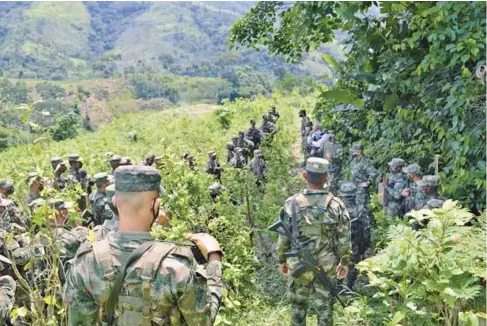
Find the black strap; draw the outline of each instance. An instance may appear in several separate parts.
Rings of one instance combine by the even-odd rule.
[[[109,300],[108,300],[106,316],[107,316],[107,325],[112,326],[114,321],[114,309],[117,304],[123,282],[126,275],[126,270],[133,262],[137,260],[148,250],[157,242],[155,241],[150,241],[144,243],[133,251],[125,263],[117,276],[115,283],[110,294]]]

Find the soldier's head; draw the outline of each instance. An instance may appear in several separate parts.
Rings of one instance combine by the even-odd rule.
[[[347,209],[350,209],[356,206],[356,196],[357,188],[354,182],[350,181],[346,181],[341,184],[339,194],[340,197],[344,202]]]
[[[72,202],[66,201],[63,199],[53,199],[48,201],[48,207],[54,210],[56,219],[56,223],[59,225],[63,225],[68,217],[69,215],[69,209],[70,209],[74,206]]]
[[[114,170],[120,166],[121,161],[121,157],[120,157],[117,155],[113,155],[109,158],[109,162],[113,170]]]
[[[152,166],[152,163],[153,165],[155,159],[155,155],[151,154],[150,154],[145,157],[145,161],[148,166]]]
[[[0,195],[1,195],[5,198],[7,198],[15,192],[13,181],[8,179],[1,179],[0,182]]]
[[[403,159],[399,158],[393,158],[388,164],[391,172],[394,173],[400,173],[405,165],[405,161]]]
[[[58,164],[64,160],[60,157],[53,157],[51,160],[51,165],[53,170],[56,170]]]
[[[222,190],[222,186],[216,182],[208,187],[208,191],[212,199],[212,200],[216,200],[219,195],[220,195]]]
[[[109,207],[112,211],[114,214],[114,220],[118,220],[119,219],[118,214],[118,210],[113,203],[113,197],[115,194],[115,185],[113,184],[111,184],[107,186],[105,190],[106,195],[107,203]]]
[[[70,165],[70,167],[76,170],[81,168],[79,163],[81,162],[80,157],[78,154],[72,154],[68,156],[68,161]]]
[[[216,160],[217,157],[216,152],[212,151],[209,151],[208,154],[208,156],[210,160]]]
[[[418,185],[425,194],[428,195],[436,194],[438,190],[440,183],[440,179],[438,176],[434,175],[425,175],[422,180],[418,181]]]
[[[120,166],[128,166],[133,165],[132,160],[130,157],[122,157],[120,162]]]
[[[62,160],[57,165],[54,172],[55,172],[56,175],[59,176],[66,172],[67,169],[66,162]]]
[[[276,111],[276,107],[277,106],[273,105],[271,107],[271,112],[275,113]]]
[[[262,159],[262,155],[263,157],[261,150],[254,150],[253,155],[254,153],[254,157],[258,159]]]
[[[144,166],[121,166],[115,172],[115,194],[112,200],[113,204],[117,207],[119,214],[121,231],[149,231],[152,225],[159,215],[160,207],[160,195],[164,195],[164,189],[160,186],[161,176],[155,168]]]
[[[253,120],[250,120],[250,124],[252,128],[255,128],[256,123],[255,120],[251,119]]]
[[[335,142],[336,138],[336,136],[334,132],[335,131],[329,131],[329,141],[331,142]]]
[[[307,187],[310,189],[322,189],[325,184],[328,180],[328,168],[329,162],[322,158],[312,157],[307,159],[306,165],[306,169],[303,174],[303,176],[307,182]]]
[[[299,113],[299,117],[303,118],[304,117],[306,116],[306,110],[300,110]]]
[[[363,146],[360,144],[354,144],[350,149],[350,156],[353,157],[363,156]]]
[[[268,116],[267,115],[263,115],[262,118],[264,122],[267,122],[268,120]]]
[[[98,173],[94,175],[94,181],[99,191],[100,191],[104,192],[109,184],[110,183],[109,181],[108,174],[103,172],[102,173]]]
[[[44,183],[42,179],[37,173],[38,172],[31,172],[27,174],[26,182],[29,187],[29,192],[35,194],[39,194],[44,188]]]
[[[234,136],[236,137],[232,137],[232,141],[234,144],[235,146],[237,144],[238,138],[239,137]]]
[[[244,138],[244,132],[243,131],[239,131],[239,138]]]
[[[190,155],[187,157],[187,162],[190,166],[191,165],[194,163],[194,156]]]
[[[236,146],[232,143],[234,142],[230,142],[226,144],[227,151],[228,150],[233,151],[235,147]]]
[[[407,175],[408,179],[412,181],[417,181],[421,179],[422,178],[422,174],[420,166],[418,164],[414,163],[415,164],[411,164],[403,168],[403,172]]]

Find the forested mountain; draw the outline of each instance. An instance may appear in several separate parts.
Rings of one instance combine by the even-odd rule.
[[[317,54],[308,55],[300,65],[294,66],[285,63],[279,58],[268,56],[265,51],[256,52],[247,50],[228,51],[227,35],[232,24],[254,6],[255,2],[49,2],[1,2],[0,7],[0,73],[9,77],[59,80],[110,77],[137,72],[171,73],[185,76],[218,77],[235,73],[235,67],[246,66],[254,70],[272,73],[277,69],[284,68],[300,75],[312,75],[321,77],[328,74],[328,68]],[[326,45],[325,51],[336,57],[341,55],[336,44]]]

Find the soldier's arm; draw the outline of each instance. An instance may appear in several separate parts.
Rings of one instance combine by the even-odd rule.
[[[286,259],[283,254],[291,250],[291,243],[289,239],[284,235],[279,234],[277,249],[278,259],[281,264],[285,262],[286,262]],[[290,214],[290,208],[287,202],[281,211],[280,216],[280,218],[281,222],[287,225],[288,225],[288,221],[292,220],[291,219]]]
[[[399,201],[402,197],[402,191],[406,186],[407,185],[403,182],[397,182],[393,185],[395,186],[389,189],[391,190],[387,194]]]
[[[372,163],[373,162],[368,161],[367,168],[366,167],[367,177],[367,181],[369,184],[370,185],[374,182],[377,176],[377,171],[374,167]]]
[[[338,222],[336,231],[335,236],[336,236],[335,240],[337,244],[337,253],[341,261],[342,265],[347,265],[351,255],[351,239],[350,218],[345,206],[341,200],[335,197],[332,202],[329,206],[329,211],[335,218]]]
[[[87,291],[88,286],[84,278],[93,273],[94,264],[90,263],[84,256],[80,257],[78,252],[78,257],[75,258],[73,265],[68,272],[65,285],[63,298],[68,310],[68,326],[88,326],[97,325],[99,313],[99,306],[88,290]]]
[[[15,300],[15,294],[16,284],[13,278],[9,276],[2,276],[0,279],[0,321],[3,322],[7,319],[14,304]]]
[[[198,265],[192,256],[188,266],[184,268],[175,269],[176,277],[178,281],[177,288],[182,289],[177,296],[177,300],[178,306],[188,326],[213,325],[219,309],[221,300],[223,287],[222,274],[222,262],[213,259],[209,262],[205,271],[202,266]]]

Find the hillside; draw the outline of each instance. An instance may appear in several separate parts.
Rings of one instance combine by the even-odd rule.
[[[267,56],[266,51],[256,52],[248,50],[228,52],[227,38],[228,32],[234,21],[245,14],[255,3],[251,2],[83,2],[1,2],[0,7],[0,72],[10,77],[58,80],[110,77],[122,74],[147,71],[188,76],[215,77],[230,73],[237,67],[247,66],[251,69],[266,72],[272,78],[274,70],[282,67],[296,74],[322,77],[331,73],[325,63],[316,53],[306,57],[300,65],[292,66],[278,58]],[[323,50],[336,57],[342,55],[337,43],[324,46]]]

